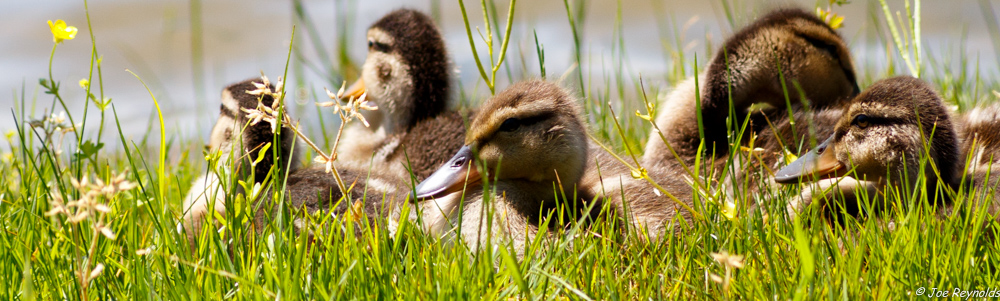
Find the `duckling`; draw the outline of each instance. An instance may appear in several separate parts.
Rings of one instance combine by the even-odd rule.
[[[210,153],[219,153],[220,157],[217,163],[218,172],[210,168],[194,182],[182,204],[183,215],[182,224],[190,239],[193,239],[210,207],[221,214],[225,212],[226,197],[233,188],[239,193],[243,193],[242,188],[232,183],[222,183],[219,174],[226,175],[226,178],[242,179],[253,175],[253,183],[263,183],[270,174],[271,167],[276,165],[288,168],[289,173],[297,170],[298,165],[291,162],[299,162],[299,152],[293,147],[295,136],[291,130],[283,126],[278,139],[281,157],[277,163],[272,155],[257,155],[266,145],[273,142],[275,138],[270,124],[263,122],[251,125],[246,113],[241,110],[257,108],[258,103],[271,108],[275,100],[269,95],[255,96],[246,92],[258,89],[253,83],[261,83],[261,79],[249,79],[226,87],[222,93],[219,118],[213,127],[207,147]],[[251,160],[255,160],[259,157],[261,161],[251,165]],[[268,152],[275,150],[269,147]],[[274,86],[267,86],[273,90]]]
[[[803,194],[788,204],[789,215],[794,217],[801,208],[817,199],[832,199],[839,195],[852,199],[864,194],[880,198],[886,194],[905,191],[929,192],[928,199],[941,204],[948,203],[949,191],[956,191],[963,174],[961,170],[962,156],[959,139],[948,110],[939,96],[927,83],[909,76],[900,76],[876,82],[853,100],[836,123],[831,136],[814,149],[775,173],[774,181],[778,183],[816,182],[816,187],[807,187]],[[851,202],[844,202],[845,208],[851,214],[860,209],[851,207]],[[920,179],[925,179],[926,190],[916,187]],[[924,158],[930,162],[921,172],[920,165]]]
[[[729,38],[711,61],[706,71],[697,76],[701,87],[695,87],[695,77],[684,81],[673,91],[669,93],[660,108],[656,123],[667,143],[671,145],[685,163],[690,164],[698,153],[698,147],[702,142],[698,124],[698,113],[702,117],[705,153],[716,158],[725,157],[729,152],[728,141],[730,125],[739,128],[744,120],[750,117],[753,133],[767,132],[768,121],[787,118],[785,89],[794,112],[805,104],[800,102],[804,97],[813,108],[837,106],[859,92],[849,51],[838,33],[812,14],[799,9],[780,9],[767,14]],[[676,161],[659,134],[654,132],[648,140],[643,158],[644,165],[653,165]],[[770,110],[761,114],[748,112],[752,105],[770,105]],[[696,92],[700,92],[700,113],[697,108]],[[730,116],[731,111],[737,119],[721,123]],[[796,146],[796,141],[785,141]],[[801,93],[793,83],[801,87]]]
[[[580,199],[572,199],[585,169],[588,151],[584,125],[581,118],[579,105],[565,90],[550,82],[534,80],[514,84],[485,102],[470,124],[463,147],[448,161],[415,188],[415,196],[423,210],[424,230],[434,235],[448,237],[452,225],[461,225],[456,231],[474,250],[486,243],[491,233],[494,241],[502,239],[511,241],[516,250],[522,250],[526,240],[537,235],[540,220],[558,206],[558,194],[570,199],[577,208],[588,208]],[[489,189],[484,190],[483,182],[491,182]]]
[[[371,127],[352,125],[344,132],[344,139],[351,142],[342,144],[338,150],[339,158],[349,161],[364,162],[374,161],[381,169],[388,168],[399,174],[408,174],[403,165],[408,165],[418,179],[423,179],[462,145],[465,121],[461,112],[447,110],[450,85],[446,47],[437,27],[430,17],[420,12],[407,9],[398,9],[386,15],[372,25],[367,32],[368,53],[359,79],[345,91],[345,97],[358,97],[367,93],[367,99],[378,106],[379,110],[363,112]]]

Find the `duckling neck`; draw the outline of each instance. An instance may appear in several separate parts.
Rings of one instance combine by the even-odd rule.
[[[450,75],[448,69],[447,55],[442,42],[430,44],[428,49],[424,49],[416,55],[407,58],[412,82],[412,94],[410,95],[414,113],[405,125],[408,129],[424,119],[433,118],[446,111],[448,106],[448,98],[451,92]]]
[[[362,110],[361,113],[362,115],[369,124],[369,128],[374,132],[380,129],[392,129],[386,126],[391,126],[392,118],[385,118],[385,113],[380,110],[368,111],[370,110]]]

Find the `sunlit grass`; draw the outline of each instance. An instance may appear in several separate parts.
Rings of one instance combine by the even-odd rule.
[[[215,217],[223,227],[198,229],[200,243],[192,249],[179,225],[181,200],[194,179],[207,170],[206,154],[183,152],[198,141],[178,141],[162,130],[164,119],[154,120],[156,132],[136,141],[125,139],[113,101],[104,105],[103,85],[102,79],[96,41],[91,35],[92,52],[86,110],[100,110],[100,126],[67,121],[88,113],[67,111],[59,89],[75,88],[78,79],[47,78],[38,97],[21,89],[15,94],[17,127],[6,139],[11,151],[0,156],[0,299],[185,299],[197,297],[255,299],[562,299],[878,299],[917,298],[918,289],[995,289],[1000,275],[996,227],[984,227],[989,217],[969,200],[992,199],[992,188],[959,191],[958,208],[972,206],[942,218],[928,201],[899,192],[880,215],[831,223],[820,210],[807,210],[793,221],[787,217],[786,204],[797,192],[791,187],[777,188],[736,177],[738,191],[761,190],[760,210],[750,210],[751,195],[729,196],[739,210],[727,213],[722,195],[705,194],[691,208],[701,216],[680,234],[650,241],[635,233],[621,234],[619,225],[578,223],[574,217],[555,216],[550,224],[570,223],[550,237],[534,239],[523,251],[504,246],[475,250],[424,235],[416,225],[405,223],[393,234],[381,223],[354,236],[354,216],[309,215],[305,217],[314,237],[295,233],[293,216],[301,217],[301,209],[282,206],[259,232],[249,224],[257,208],[237,192],[238,179],[225,179],[230,211]],[[604,64],[580,62],[590,56],[580,37],[586,14],[605,13],[589,11],[585,0],[563,2],[574,45],[573,68],[562,83],[574,89],[583,102],[592,136],[628,162],[643,149],[652,126],[639,115],[670,112],[647,112],[673,85],[703,69],[713,53],[697,52],[684,45],[697,37],[683,37],[675,23],[685,21],[658,9],[659,33],[670,68],[662,74],[635,74],[628,57],[620,1],[617,5],[614,42]],[[884,27],[872,26],[869,34],[886,49],[887,66],[857,65],[863,74],[862,87],[886,75],[899,73],[895,65],[905,65],[936,86],[947,100],[965,111],[973,104],[995,100],[996,72],[980,72],[978,60],[966,56],[915,52],[909,63],[892,45],[900,45]],[[291,3],[311,48],[298,39],[289,51],[291,73],[315,72],[328,83],[295,83],[298,88],[338,85],[345,78],[356,77],[358,67],[346,55],[348,30],[340,31],[337,51],[324,48],[301,1]],[[68,201],[83,198],[72,182],[88,176],[108,182],[124,172],[137,187],[106,197],[107,215],[76,223],[58,215],[47,215],[56,196]],[[543,48],[554,43],[504,30],[502,45],[510,39],[530,40],[533,46],[519,53],[490,45],[491,66],[482,65],[483,82],[464,84],[472,86],[485,84],[492,90],[503,64],[535,55],[538,70],[554,81],[563,73],[546,67]],[[486,0],[484,36],[501,35],[495,3]],[[281,194],[285,185],[277,169],[263,193]],[[710,175],[700,174],[699,189],[713,192],[723,187]],[[740,5],[722,2],[729,24],[735,25]],[[740,169],[731,162],[746,161],[746,153],[733,153],[725,170]],[[318,62],[302,61],[306,50],[321,54]],[[50,104],[39,113],[26,109],[34,103]],[[919,21],[905,17],[888,21],[919,25]],[[511,16],[529,1],[510,6]],[[470,27],[470,44],[485,42],[476,39]],[[67,120],[49,114],[66,111]],[[862,16],[848,16],[847,22],[861,21]],[[100,235],[104,225],[114,236]],[[454,45],[453,52],[471,51]],[[86,43],[83,38],[63,43]],[[489,95],[466,95],[467,100]]]

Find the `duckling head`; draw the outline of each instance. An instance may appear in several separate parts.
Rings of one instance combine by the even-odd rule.
[[[737,107],[737,113],[755,103],[766,103],[776,107],[784,107],[786,89],[792,102],[798,102],[801,98],[799,91],[792,83],[796,82],[814,106],[822,106],[851,98],[859,93],[854,70],[849,51],[840,35],[815,15],[799,9],[782,9],[771,12],[738,32],[726,42],[713,59],[707,71],[703,103],[710,109],[714,106],[721,106],[723,116],[728,113],[729,97]],[[782,76],[785,82],[783,87]]]
[[[923,177],[928,178],[927,185],[936,185],[940,182],[953,187],[960,181],[958,139],[947,110],[939,96],[924,82],[907,75],[879,81],[854,99],[835,127],[834,134],[811,151],[775,174],[775,182],[785,183],[851,176],[859,180],[881,183],[881,185],[896,185],[906,182],[912,183]],[[924,157],[931,160],[921,174],[920,165]]]
[[[465,144],[456,155],[416,187],[416,199],[442,196],[459,191],[464,187],[476,184],[483,178],[516,185],[552,188],[553,183],[559,183],[570,190],[582,177],[587,157],[587,144],[579,106],[565,90],[552,83],[537,80],[517,83],[486,101],[470,125]]]
[[[372,25],[367,32],[368,55],[362,68],[361,78],[345,91],[346,97],[357,97],[367,92],[367,99],[375,103],[380,110],[365,113],[371,124],[384,130],[389,134],[405,131],[421,120],[436,116],[446,109],[450,86],[446,48],[438,29],[430,17],[420,12],[407,9],[399,9],[388,14]]]

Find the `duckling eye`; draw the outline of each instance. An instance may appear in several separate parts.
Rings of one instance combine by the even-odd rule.
[[[385,52],[389,52],[389,45],[385,43],[375,41],[374,39],[369,39],[368,42],[368,47],[369,51]]]
[[[521,121],[517,118],[508,118],[500,125],[499,130],[503,132],[512,132],[516,130],[520,127],[521,123]]]
[[[867,115],[861,114],[856,116],[852,122],[853,125],[857,126],[862,129],[863,129],[869,126],[869,118]]]

